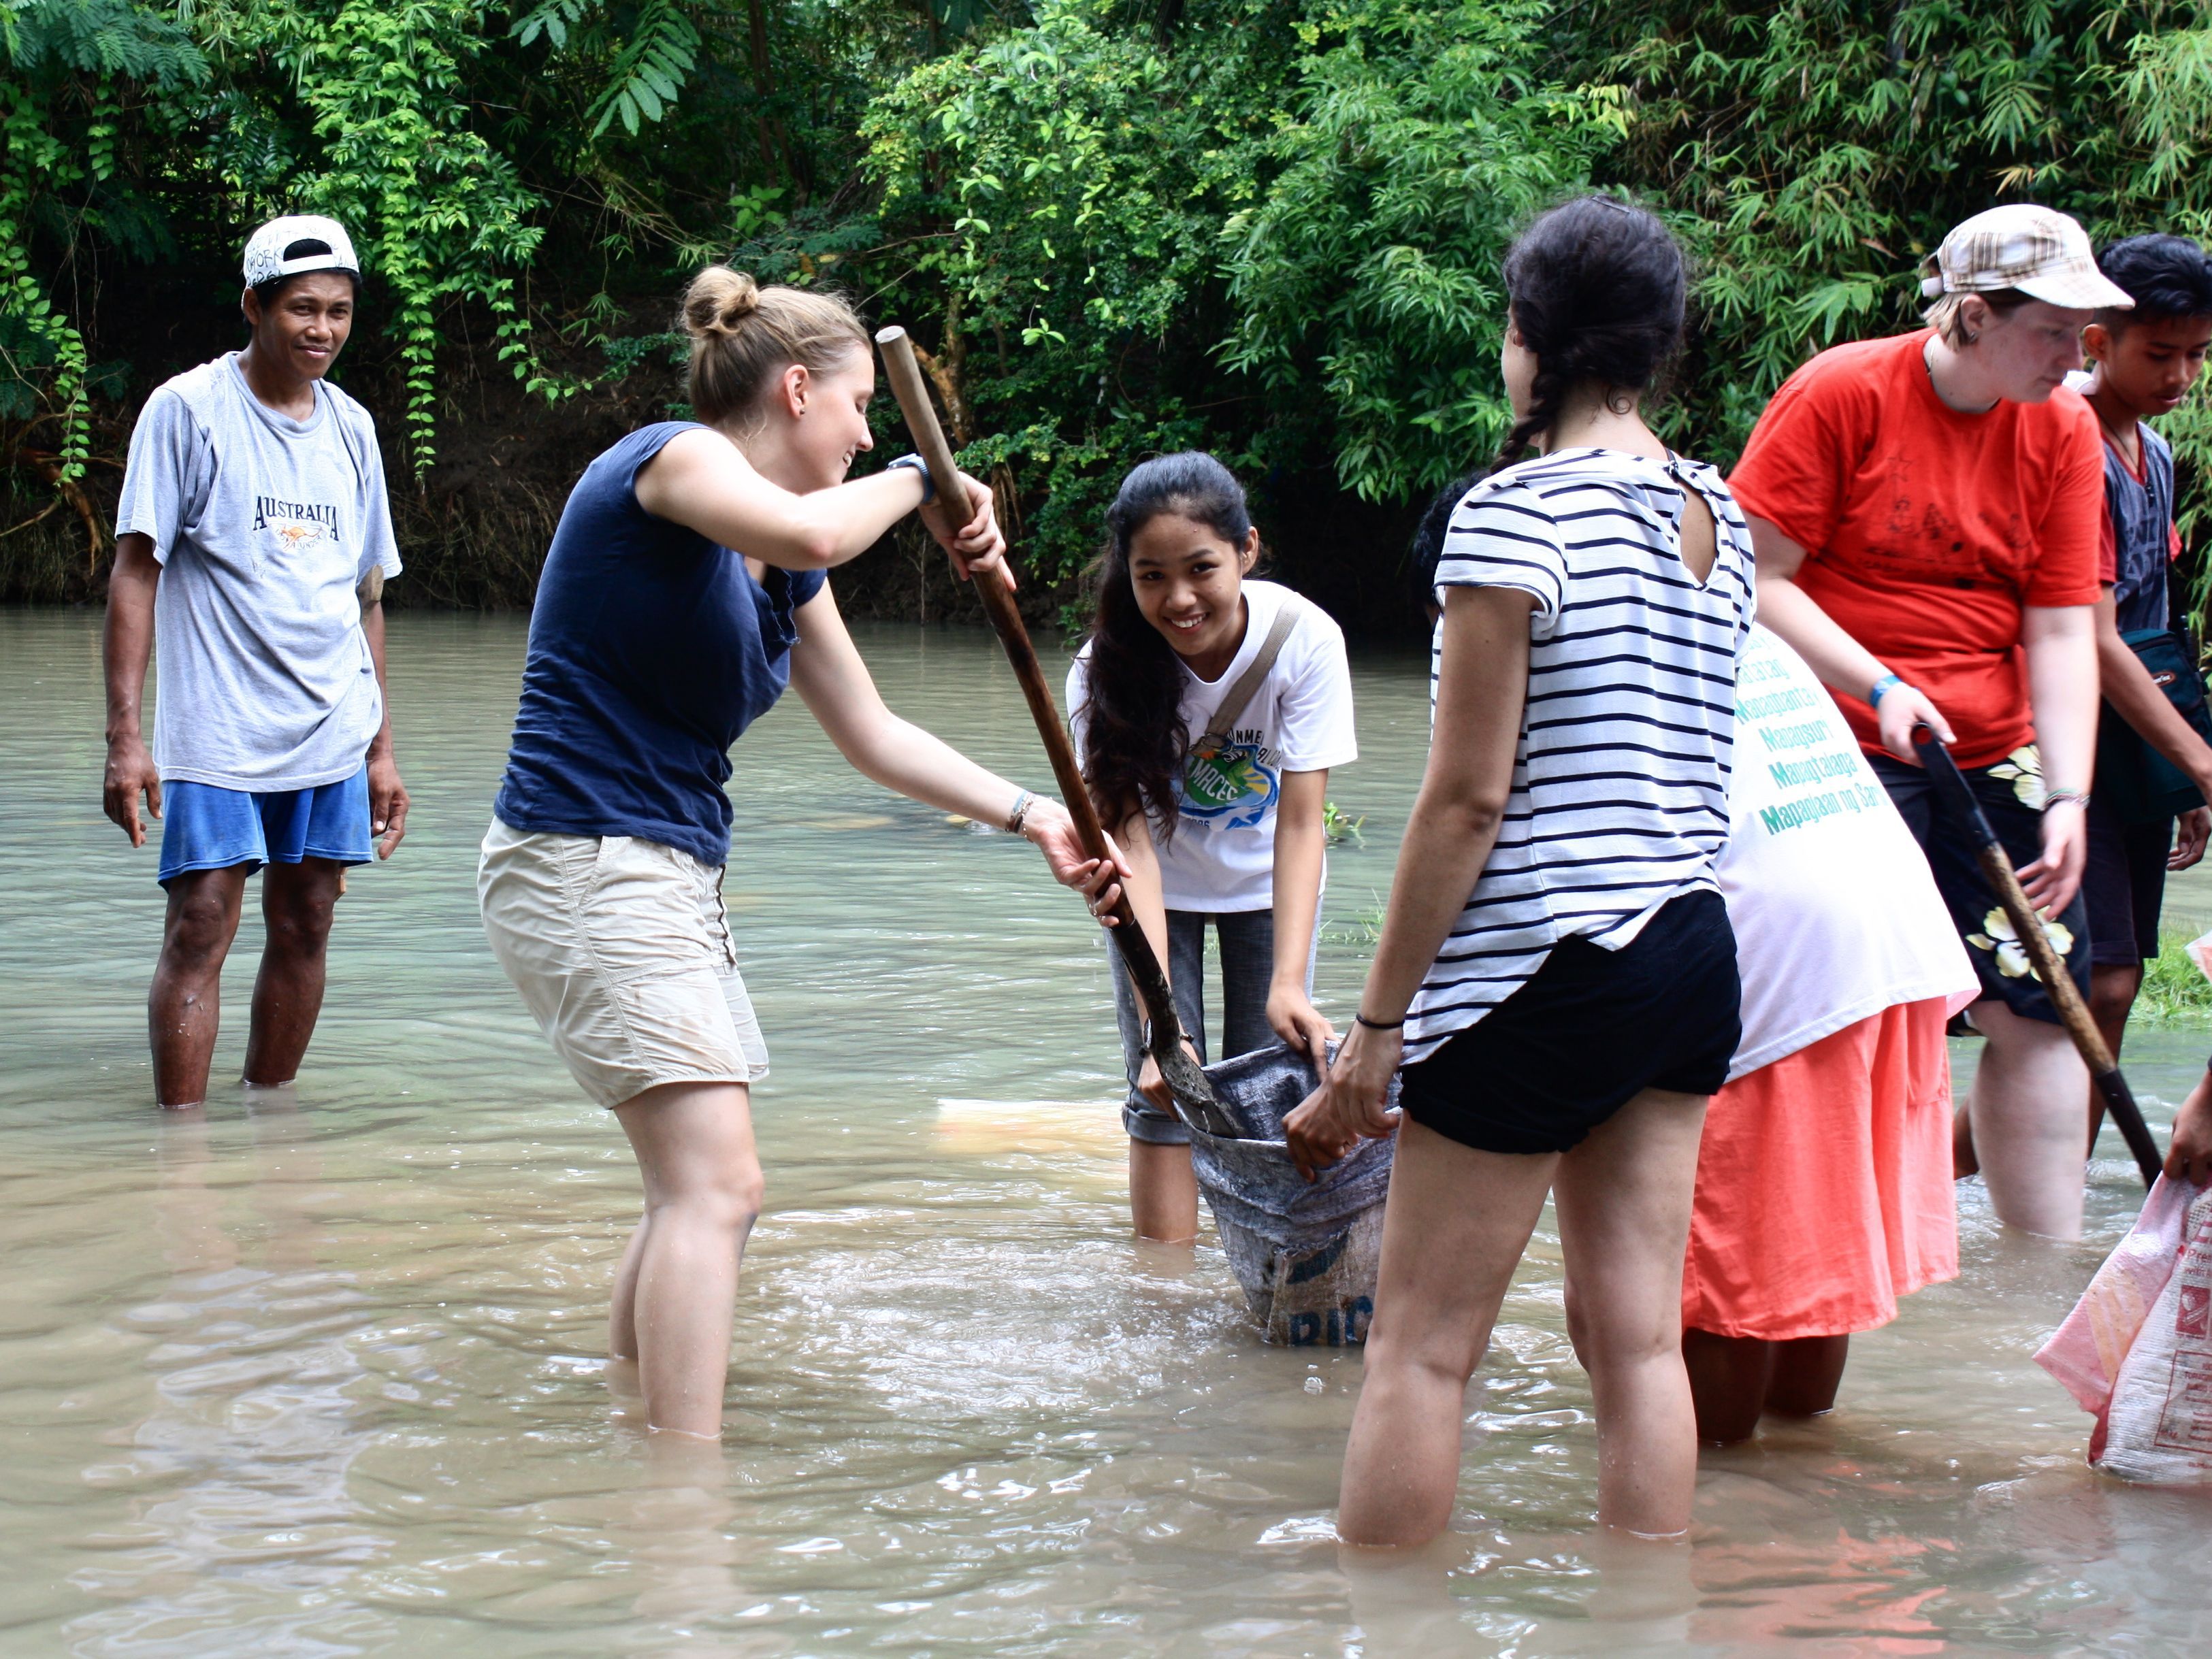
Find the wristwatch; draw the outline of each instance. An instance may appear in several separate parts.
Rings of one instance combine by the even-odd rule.
[[[926,462],[918,453],[909,453],[895,459],[887,464],[886,471],[900,468],[911,468],[920,475],[926,489],[921,505],[929,505],[935,501],[937,493],[933,478]]]

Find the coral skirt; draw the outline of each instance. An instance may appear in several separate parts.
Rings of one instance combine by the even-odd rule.
[[[1895,1316],[1898,1297],[1957,1273],[1956,1213],[1952,1175],[1950,1074],[1944,1035],[1946,1001],[1942,998],[1893,1006],[1729,1084],[1711,1098],[1703,1132],[1682,1292],[1683,1325],[1723,1335],[1777,1340],[1844,1334],[1881,1326]]]

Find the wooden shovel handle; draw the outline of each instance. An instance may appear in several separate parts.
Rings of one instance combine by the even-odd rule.
[[[1942,796],[1946,798],[1976,844],[1977,863],[2005,912],[2037,979],[2041,982],[2139,1168],[2147,1188],[2156,1181],[2161,1164],[2154,1142],[2129,1087],[2063,960],[2057,954],[2019,881],[2011,861],[1954,757],[1930,731],[1925,738],[1915,736],[1915,746]]]
[[[1064,803],[1090,857],[1110,859],[1110,844],[1083,779],[1069,738],[1009,586],[999,575],[988,574],[974,583],[1024,694]],[[910,338],[895,325],[877,333],[892,391],[940,497],[955,513],[964,511],[964,502],[952,504],[961,475],[938,420]],[[1111,912],[1116,924],[1111,931],[1152,1023],[1155,1048],[1165,1032],[1176,1043],[1182,1036],[1165,975],[1129,903],[1125,888]]]

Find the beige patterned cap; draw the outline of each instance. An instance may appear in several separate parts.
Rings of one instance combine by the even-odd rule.
[[[1924,296],[2014,289],[2055,306],[2072,309],[2132,307],[2133,298],[2100,272],[2088,235],[2075,220],[2054,210],[2030,204],[2010,204],[1978,214],[1954,228],[1920,266]]]
[[[319,215],[282,216],[259,227],[246,243],[241,270],[246,287],[258,287],[264,282],[320,270],[332,270],[358,276],[361,270],[349,236],[336,221]]]

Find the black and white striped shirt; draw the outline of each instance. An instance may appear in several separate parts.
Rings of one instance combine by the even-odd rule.
[[[1535,973],[1559,940],[1580,935],[1608,950],[1625,946],[1668,899],[1716,884],[1711,865],[1727,836],[1735,671],[1754,610],[1751,539],[1742,514],[1714,468],[1678,458],[1663,463],[1611,450],[1577,448],[1519,463],[1482,481],[1454,513],[1436,574],[1438,593],[1453,586],[1511,587],[1533,596],[1529,680],[1509,801],[1495,846],[1470,896],[1412,1004],[1405,1034],[1407,1061],[1424,1060],[1453,1033],[1474,1024]],[[1681,562],[1680,526],[1686,489],[1695,489],[1714,515],[1718,547],[1708,580],[1699,584]],[[1443,638],[1440,623],[1431,663],[1432,708]]]

